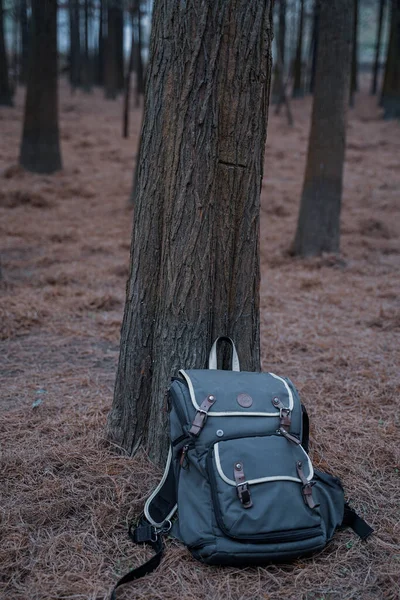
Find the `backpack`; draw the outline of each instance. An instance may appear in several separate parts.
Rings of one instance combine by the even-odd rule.
[[[306,410],[293,383],[289,379],[271,373],[241,372],[235,345],[230,338],[220,337],[213,343],[209,358],[209,368],[205,370],[180,370],[178,378],[173,378],[168,394],[170,417],[170,448],[164,474],[160,483],[148,499],[138,526],[130,528],[129,535],[135,543],[149,543],[156,553],[148,562],[124,576],[115,586],[112,597],[120,585],[149,573],[159,565],[163,551],[162,537],[168,532],[187,546],[194,558],[210,565],[252,565],[290,561],[322,550],[332,538],[337,528],[348,525],[364,540],[374,531],[345,502],[342,484],[338,478],[314,468],[308,455],[309,437],[309,422]],[[217,370],[217,344],[223,340],[228,341],[232,350],[231,370]],[[179,517],[171,523],[176,511]]]

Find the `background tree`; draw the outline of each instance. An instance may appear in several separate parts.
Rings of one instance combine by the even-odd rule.
[[[310,48],[310,70],[309,83],[308,90],[310,94],[314,93],[315,80],[316,66],[316,61],[318,49],[319,18],[320,0],[314,0],[314,6],[312,20],[312,28]]]
[[[27,79],[27,75],[29,62],[30,34],[30,24],[28,16],[28,4],[27,0],[19,0],[19,19],[20,27],[21,49],[21,58],[19,75],[19,79],[20,83],[25,84]]]
[[[303,34],[304,12],[304,0],[300,0],[299,12],[298,29],[298,33],[296,51],[294,66],[294,74],[293,93],[293,97],[298,97],[303,96],[304,91],[303,87],[302,66],[303,42]]]
[[[391,7],[390,30],[387,56],[383,86],[382,91],[381,104],[384,109],[384,118],[388,119],[400,117],[400,0],[391,0]]]
[[[69,0],[68,8],[69,10],[69,27],[70,41],[69,56],[70,68],[69,73],[71,86],[73,90],[81,85],[81,53],[80,30],[80,4],[79,0]]]
[[[353,9],[354,13],[353,18],[353,33],[352,48],[351,69],[350,92],[350,106],[354,107],[354,98],[355,92],[359,90],[358,81],[358,26],[359,4],[358,0],[350,0],[353,4]]]
[[[348,103],[352,40],[353,32],[352,24],[354,15],[353,2],[348,0],[320,0],[319,37],[314,97],[306,169],[297,228],[293,248],[293,253],[304,256],[318,255],[324,252],[338,252],[340,239],[340,216],[346,129],[346,107]]]
[[[20,164],[28,170],[40,173],[50,173],[61,168],[61,156],[59,142],[58,113],[57,49],[57,3],[52,0],[32,0],[32,34],[31,57],[29,68],[20,159]]]
[[[375,56],[373,66],[373,75],[371,85],[371,94],[373,95],[377,93],[377,84],[379,72],[381,43],[382,33],[383,18],[385,5],[385,0],[379,0],[378,14],[377,25],[376,42],[375,47]]]
[[[119,70],[120,66],[120,51],[119,47],[120,41],[120,22],[121,2],[118,0],[107,0],[107,33],[105,41],[104,75],[105,97],[108,99],[115,99],[120,89],[120,83],[121,83]]]
[[[273,78],[272,101],[274,103],[283,103],[282,90],[284,83],[285,57],[286,39],[286,11],[287,5],[286,0],[279,0],[274,4],[277,6],[278,14],[278,25],[276,49],[277,58],[274,62],[274,74]]]
[[[166,449],[164,394],[171,375],[181,367],[204,367],[211,342],[217,335],[230,334],[238,343],[243,369],[256,371],[260,366],[259,337],[259,199],[263,168],[271,62],[272,2],[255,0],[188,0],[184,3],[156,0],[154,11],[142,138],[129,277],[113,406],[108,419],[108,434],[111,440],[133,454],[143,440],[152,457],[159,461]]]
[[[4,17],[5,13],[3,0],[0,0],[0,105],[7,106],[12,106],[12,92],[10,82],[8,66],[8,61],[5,44],[4,29]]]

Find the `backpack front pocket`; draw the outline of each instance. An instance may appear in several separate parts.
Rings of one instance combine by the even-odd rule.
[[[312,479],[314,474],[312,464],[303,448],[279,435],[270,435],[223,440],[214,444],[208,453],[207,464],[211,486],[214,510],[219,528],[226,536],[242,541],[279,543],[305,540],[322,535],[319,511],[312,501]]]

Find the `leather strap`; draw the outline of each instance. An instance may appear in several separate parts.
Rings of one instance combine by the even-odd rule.
[[[197,437],[204,426],[207,418],[207,414],[211,407],[212,407],[216,400],[215,396],[209,394],[203,401],[198,410],[192,423],[189,433],[194,436]]]

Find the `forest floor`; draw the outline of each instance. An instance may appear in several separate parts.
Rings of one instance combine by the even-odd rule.
[[[117,577],[141,561],[147,550],[134,548],[126,535],[126,524],[141,511],[145,499],[160,475],[143,453],[133,459],[116,454],[104,441],[104,425],[112,399],[129,256],[132,211],[128,206],[141,114],[132,110],[131,137],[124,141],[121,136],[122,101],[106,102],[100,93],[71,95],[64,84],[61,90],[61,135],[64,170],[53,176],[36,176],[17,167],[23,108],[23,91],[19,91],[14,109],[0,109],[0,257],[2,276],[0,283],[0,597],[11,600],[106,599]],[[121,593],[121,598],[180,600],[284,599],[289,600],[400,599],[400,196],[400,123],[383,121],[374,99],[360,93],[350,114],[342,216],[342,256],[308,260],[291,259],[287,252],[294,234],[305,163],[311,103],[310,98],[292,102],[295,125],[290,129],[283,114],[277,117],[271,107],[262,196],[262,275],[261,298],[263,368],[293,378],[311,415],[314,459],[342,478],[352,504],[377,531],[363,544],[350,530],[339,532],[326,550],[314,558],[287,565],[240,569],[202,566],[181,546],[169,540],[165,559],[157,571]]]

